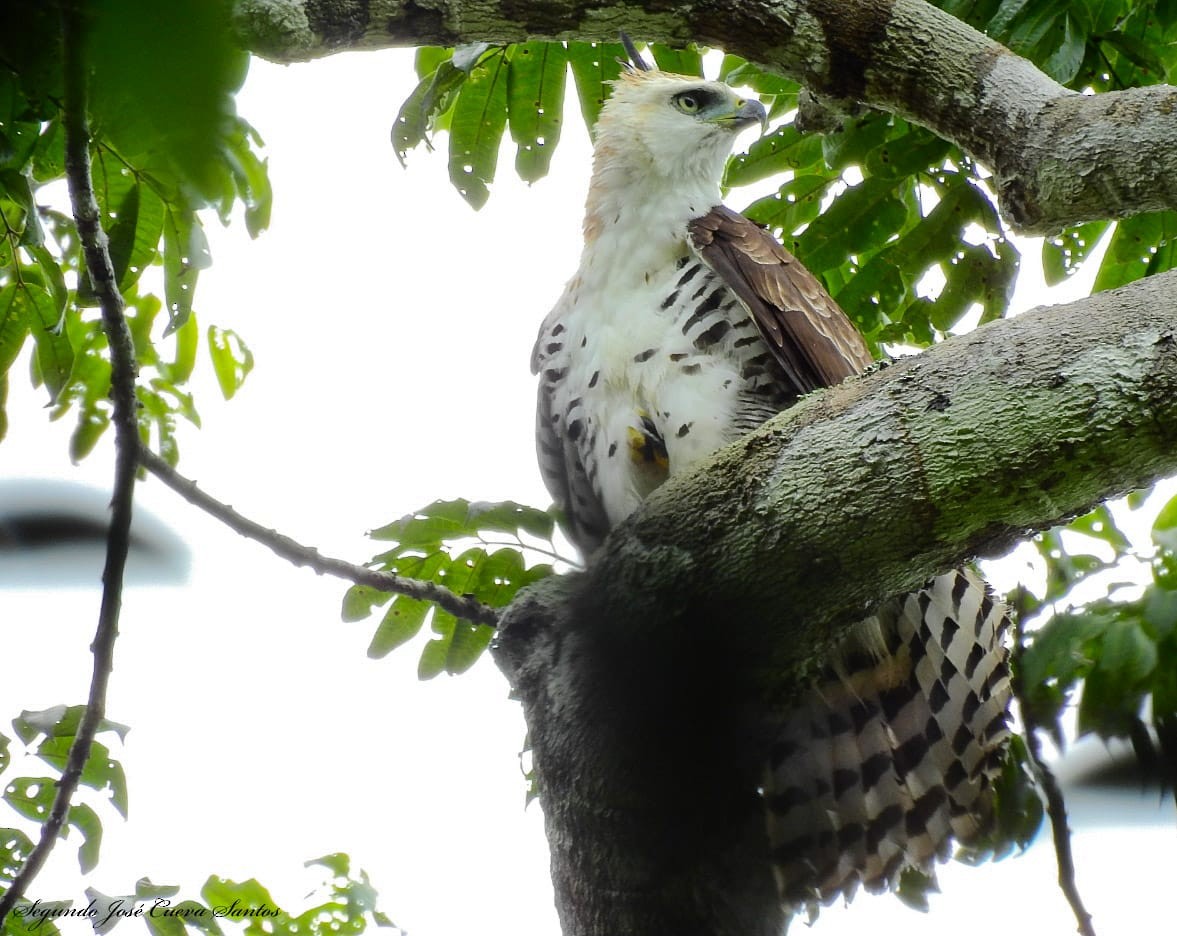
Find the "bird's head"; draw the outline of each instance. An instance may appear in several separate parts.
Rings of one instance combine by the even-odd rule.
[[[596,132],[596,148],[599,157],[625,160],[628,169],[681,180],[693,176],[718,182],[737,133],[747,127],[766,124],[766,109],[756,100],[743,97],[727,84],[636,67],[628,69],[613,84],[613,93],[602,109]]]

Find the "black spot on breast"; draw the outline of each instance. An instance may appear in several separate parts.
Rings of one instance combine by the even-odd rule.
[[[679,294],[678,290],[675,290],[666,297],[661,304],[660,308],[663,310],[669,309],[674,304],[677,299]]]
[[[580,438],[583,431],[584,425],[582,420],[577,419],[570,422],[567,427],[567,435],[570,440],[575,441]]]
[[[617,448],[617,443],[613,441],[610,445],[607,453],[608,457],[612,457],[615,455]]]
[[[680,289],[684,286],[699,273],[701,266],[700,264],[696,264],[688,269],[677,282],[676,287]]]
[[[595,387],[598,381],[600,375],[600,371],[595,371],[590,379],[588,383],[588,387],[591,388]]]
[[[730,322],[725,319],[719,319],[715,323],[702,333],[693,341],[696,348],[703,349],[711,346],[720,340],[731,328]]]
[[[722,287],[713,291],[690,315],[682,327],[682,332],[685,336],[690,329],[699,323],[709,314],[715,311],[718,307],[723,291]]]
[[[565,326],[561,323],[557,323],[552,329],[550,333],[552,337],[557,337],[565,331]]]
[[[669,360],[672,362],[678,362],[690,356],[686,353],[678,352],[676,353],[671,353],[669,356]]]
[[[698,374],[701,370],[701,364],[695,363],[684,365],[681,368],[681,372],[685,375],[693,375]]]
[[[544,371],[544,378],[549,381],[554,383],[563,379],[567,371],[566,367],[558,369],[554,368],[551,368]]]
[[[649,360],[656,352],[657,348],[649,348],[634,356],[635,363],[642,363]]]
[[[688,434],[694,422],[689,422],[680,426],[676,434],[678,438],[683,438]]]
[[[546,345],[546,353],[552,354],[562,349],[562,342],[551,342]]]

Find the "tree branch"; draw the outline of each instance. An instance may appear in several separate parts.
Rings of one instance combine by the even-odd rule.
[[[1071,92],[990,38],[922,0],[846,3],[841,0],[745,0],[721,5],[697,0],[650,9],[628,0],[589,4],[583,0],[556,0],[540,5],[488,4],[475,0],[395,0],[331,3],[320,0],[237,0],[236,21],[245,46],[258,54],[282,62],[306,60],[344,50],[427,44],[445,46],[481,41],[507,43],[539,38],[614,41],[622,27],[636,38],[680,44],[696,41],[732,52],[800,81],[827,100],[860,101],[919,123],[954,143],[993,172],[1002,214],[1023,233],[1050,233],[1084,221],[1123,217],[1177,205],[1177,88],[1161,85],[1089,96]]]
[[[65,84],[63,115],[66,174],[86,270],[98,298],[111,356],[111,393],[115,434],[115,461],[111,520],[108,533],[99,619],[91,649],[94,660],[88,699],[39,840],[10,886],[0,898],[0,926],[41,869],[64,826],[95,735],[105,716],[106,695],[118,629],[125,566],[129,548],[135,475],[139,445],[136,393],[137,366],[131,334],[125,322],[123,301],[117,281],[92,184],[87,115],[87,68],[83,48],[85,23],[81,5],[66,2],[61,6]]]
[[[504,615],[493,654],[524,704],[544,805],[555,887],[566,933],[767,934],[778,931],[780,917],[756,790],[776,711],[798,692],[843,630],[887,596],[905,593],[974,556],[1001,553],[1017,540],[1177,469],[1177,271],[1072,303],[993,323],[804,400],[689,473],[669,480],[611,535],[588,569],[525,590]]]
[[[1039,733],[1042,727],[1034,715],[1032,707],[1025,704],[1024,684],[1019,659],[1025,648],[1022,608],[1014,608],[1014,657],[1012,669],[1012,687],[1019,706],[1025,730],[1024,735],[1033,770],[1045,794],[1047,813],[1050,822],[1058,870],[1059,885],[1075,916],[1079,936],[1096,936],[1091,914],[1087,910],[1078,889],[1065,800],[1057,779],[1042,755]]]
[[[498,611],[469,596],[460,596],[437,583],[404,577],[393,573],[374,570],[339,559],[322,555],[317,549],[303,545],[289,537],[255,522],[201,490],[195,482],[182,476],[157,454],[142,448],[138,457],[142,466],[186,500],[217,519],[239,534],[260,543],[282,558],[297,566],[310,568],[318,574],[327,574],[358,584],[420,600],[430,601],[457,617],[476,623],[496,627],[499,619]]]

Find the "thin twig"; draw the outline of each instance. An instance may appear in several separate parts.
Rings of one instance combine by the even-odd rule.
[[[1065,800],[1056,778],[1043,757],[1038,732],[1042,729],[1031,706],[1026,704],[1021,673],[1020,657],[1025,647],[1023,616],[1019,608],[1014,608],[1014,661],[1012,685],[1015,696],[1018,700],[1024,726],[1027,748],[1035,774],[1045,793],[1058,869],[1058,883],[1077,921],[1077,932],[1083,936],[1096,936],[1091,914],[1086,910],[1077,886]]]
[[[138,456],[143,467],[186,500],[222,522],[240,535],[263,544],[280,557],[298,566],[305,566],[320,574],[327,574],[358,584],[420,600],[430,601],[459,618],[493,627],[498,624],[499,614],[495,609],[470,596],[461,596],[436,583],[401,576],[394,573],[375,570],[339,559],[322,555],[317,549],[303,545],[288,536],[279,533],[245,517],[234,509],[201,490],[195,482],[181,475],[160,457],[143,447]]]
[[[118,630],[124,571],[127,557],[139,439],[137,426],[135,384],[137,372],[132,340],[124,316],[124,309],[92,185],[87,116],[87,72],[82,50],[84,24],[80,4],[62,3],[62,16],[65,95],[63,113],[65,137],[65,167],[76,224],[87,270],[99,301],[111,355],[111,393],[116,446],[111,519],[107,537],[102,596],[97,629],[91,648],[94,660],[88,700],[39,840],[0,901],[0,925],[39,872],[53,848],[68,817],[72,797],[78,785],[96,733],[104,717],[107,686],[113,667],[113,652]]]

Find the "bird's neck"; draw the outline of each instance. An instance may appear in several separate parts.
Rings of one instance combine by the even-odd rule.
[[[613,158],[599,147],[594,159],[594,171],[586,202],[582,274],[591,266],[598,275],[624,279],[627,270],[646,273],[680,258],[686,248],[687,226],[690,221],[704,214],[722,201],[716,173],[688,172],[669,178],[638,162]]]

